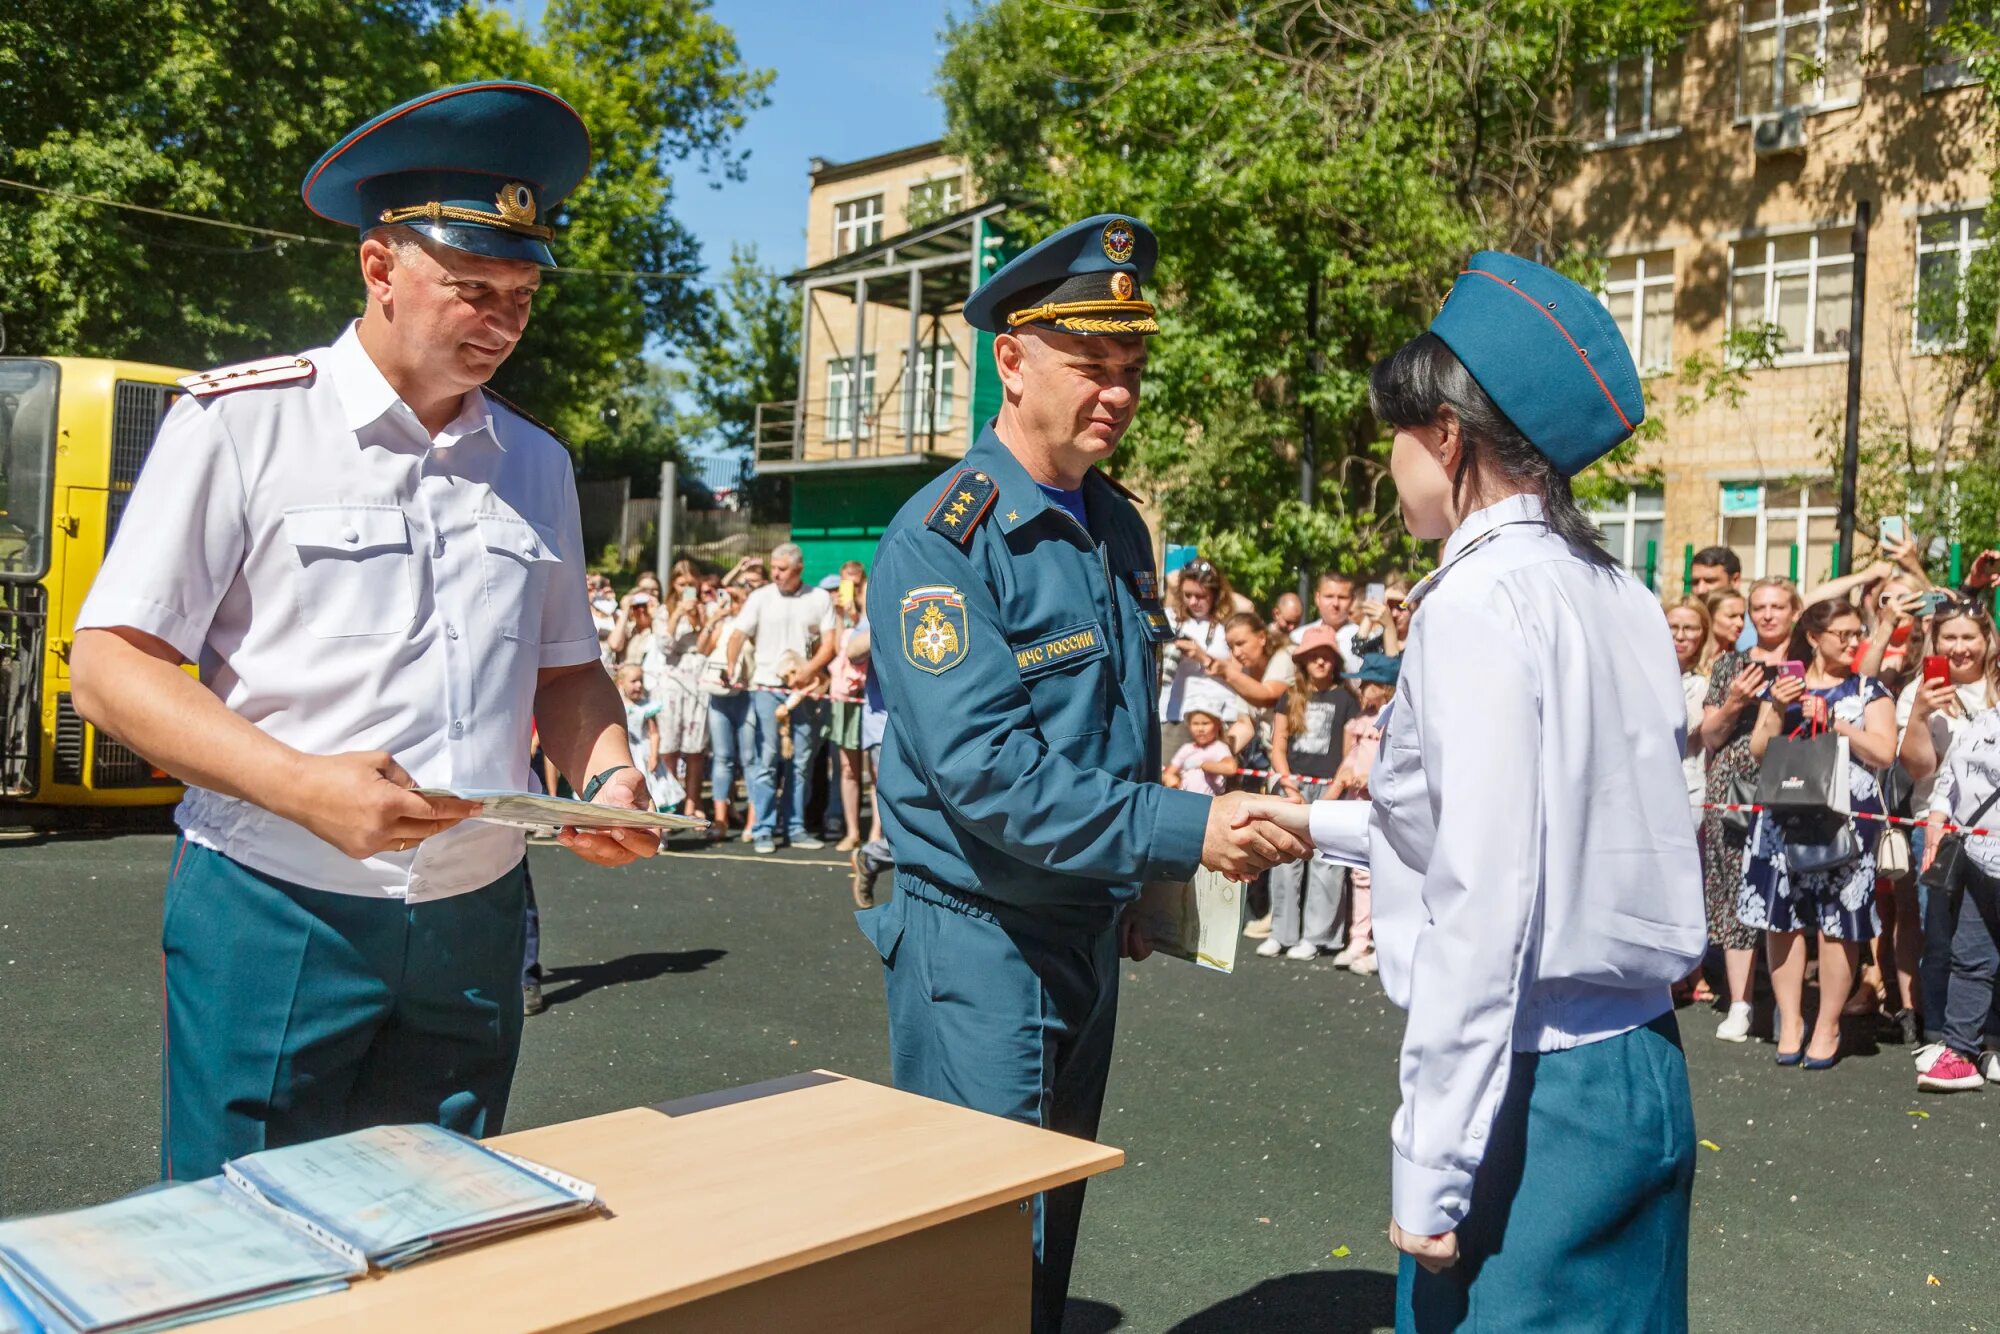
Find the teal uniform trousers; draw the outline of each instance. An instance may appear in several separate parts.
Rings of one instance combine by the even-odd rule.
[[[213,1175],[231,1157],[380,1124],[431,1122],[477,1137],[500,1131],[521,1038],[526,861],[481,890],[420,904],[320,891],[272,877],[184,839],[178,843],[165,898],[162,1176],[180,1181]]]
[[[1096,1137],[1113,1047],[1119,970],[1116,931],[1032,933],[1029,915],[945,893],[909,875],[899,875],[893,899],[857,914],[863,929],[884,959],[894,1084],[900,1089],[1090,1140]],[[1086,1187],[1081,1181],[1040,1194],[1034,1200],[1034,1329],[1060,1331]]]
[[[1696,1128],[1675,1017],[1670,1012],[1646,1026],[1613,1038],[1563,1051],[1514,1054],[1510,1080],[1489,1137],[1489,1148],[1475,1176],[1470,1208],[1458,1231],[1460,1261],[1440,1274],[1427,1273],[1408,1255],[1400,1261],[1397,1334],[1474,1331],[1677,1334],[1688,1329],[1687,1259]]]

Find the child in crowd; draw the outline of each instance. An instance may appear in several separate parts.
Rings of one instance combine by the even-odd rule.
[[[792,690],[773,712],[779,732],[780,753],[783,760],[790,762],[794,757],[793,737],[788,723],[791,712],[806,700],[824,697],[827,689],[826,677],[817,677],[809,687]],[[777,660],[776,670],[783,679],[789,680],[793,674],[806,664],[806,660],[794,652],[787,650]]]
[[[1342,763],[1347,725],[1357,710],[1355,697],[1341,685],[1340,674],[1342,659],[1336,628],[1321,623],[1308,628],[1291,654],[1297,671],[1282,708],[1273,713],[1271,750],[1272,768],[1283,788],[1297,802],[1321,797]],[[1271,870],[1272,931],[1256,950],[1258,956],[1307,960],[1334,945],[1339,928],[1342,867],[1313,857]]]
[[[1384,715],[1394,697],[1400,658],[1380,653],[1366,653],[1355,679],[1361,709],[1346,724],[1345,754],[1326,797],[1365,801],[1372,798],[1367,785],[1383,733]],[[1350,871],[1351,921],[1347,946],[1333,958],[1333,964],[1363,974],[1376,974],[1378,965],[1372,942],[1372,886],[1368,870],[1358,868]]]
[[[1235,711],[1227,701],[1227,690],[1206,679],[1191,681],[1183,703],[1182,717],[1191,738],[1174,753],[1165,767],[1161,780],[1165,786],[1219,795],[1225,790],[1227,777],[1237,770],[1236,760],[1221,734]]]
[[[659,705],[648,700],[642,665],[633,661],[620,666],[615,672],[615,681],[624,700],[629,744],[645,778],[656,810],[670,811],[685,799],[685,790],[664,765],[658,723]]]

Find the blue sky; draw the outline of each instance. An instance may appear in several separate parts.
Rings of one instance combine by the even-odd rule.
[[[677,175],[675,211],[702,242],[704,263],[715,274],[727,264],[732,243],[754,243],[762,262],[787,273],[803,263],[808,160],[814,156],[842,162],[938,138],[943,132],[943,112],[933,90],[947,0],[866,0],[855,6],[821,0],[715,0],[713,16],[734,31],[746,66],[776,71],[768,106],[751,115],[738,143],[750,153],[745,181],[715,183],[691,167]],[[542,0],[491,0],[527,24],[539,24]]]

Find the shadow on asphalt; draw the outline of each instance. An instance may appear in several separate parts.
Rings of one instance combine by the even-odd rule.
[[[1124,1321],[1124,1314],[1118,1307],[1098,1301],[1085,1299],[1071,1299],[1065,1303],[1061,1334],[1106,1334],[1121,1327]]]
[[[679,952],[649,952],[629,955],[599,963],[552,968],[545,972],[543,982],[545,1004],[551,1009],[577,1000],[593,992],[610,986],[651,981],[669,974],[684,974],[699,971],[726,956],[726,950],[710,948]]]
[[[1173,1334],[1239,1334],[1244,1331],[1321,1331],[1327,1334],[1367,1334],[1394,1327],[1396,1280],[1394,1274],[1362,1269],[1300,1272],[1271,1279],[1171,1326]]]

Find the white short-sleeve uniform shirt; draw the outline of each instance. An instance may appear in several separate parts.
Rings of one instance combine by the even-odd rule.
[[[307,351],[312,377],[180,401],[167,416],[76,625],[133,628],[164,640],[197,665],[201,679],[232,711],[305,754],[385,750],[423,786],[525,790],[537,671],[596,661],[599,647],[586,598],[578,507],[568,450],[544,430],[478,390],[466,393],[458,416],[433,438],[372,362],[352,326],[330,347]],[[524,855],[521,830],[467,821],[407,852],[353,860],[298,825],[248,802],[191,786],[176,815],[186,837],[266,874],[331,892],[425,901],[478,889],[508,872]]]

